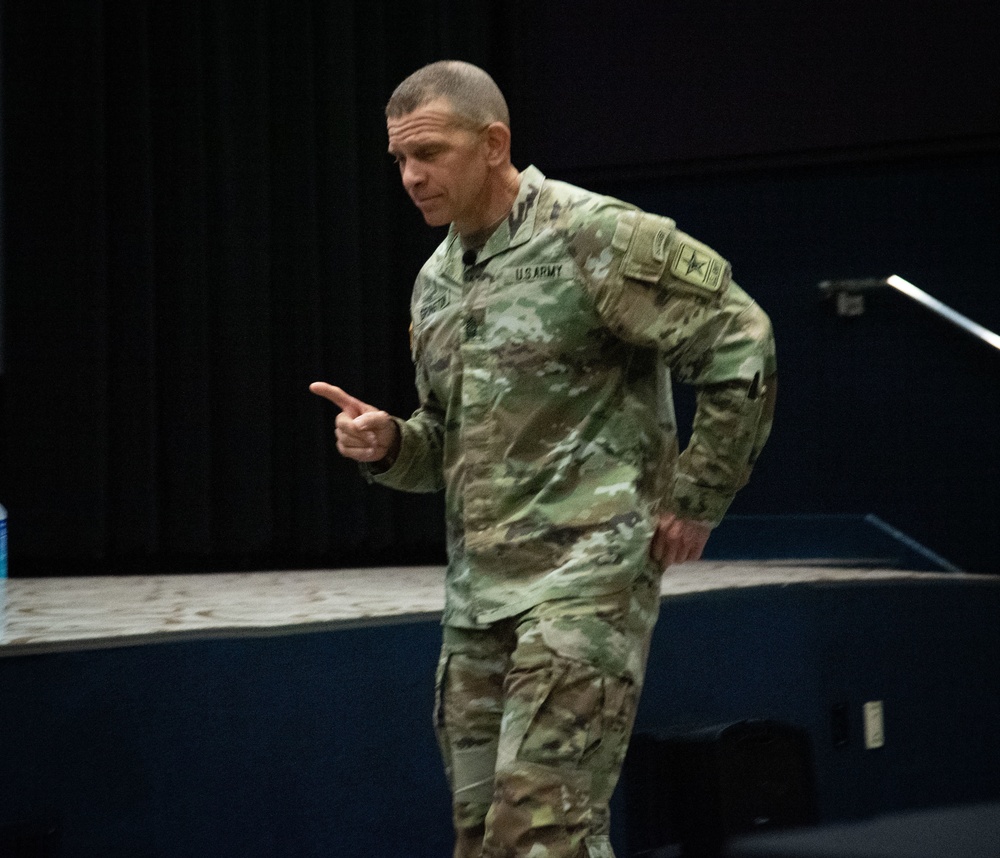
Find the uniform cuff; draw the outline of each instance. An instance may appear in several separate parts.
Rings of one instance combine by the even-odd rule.
[[[674,484],[672,510],[680,518],[698,521],[715,528],[722,520],[736,495],[732,492],[722,492],[696,484],[683,475],[678,475]]]

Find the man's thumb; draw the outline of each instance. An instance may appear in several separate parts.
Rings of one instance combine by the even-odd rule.
[[[377,432],[385,429],[387,425],[391,422],[391,418],[386,411],[373,410],[363,413],[357,417],[354,422],[356,427],[362,431],[370,431]]]

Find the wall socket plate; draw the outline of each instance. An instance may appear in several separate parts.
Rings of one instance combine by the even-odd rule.
[[[865,702],[863,709],[864,740],[866,749],[874,749],[883,747],[885,743],[884,722],[884,713],[883,700]]]

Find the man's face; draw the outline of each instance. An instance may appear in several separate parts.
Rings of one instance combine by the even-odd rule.
[[[447,99],[439,98],[403,116],[387,120],[390,154],[396,159],[405,189],[430,226],[440,226],[455,223],[460,232],[468,233],[489,225],[481,222],[487,202],[488,149],[484,129],[472,129],[452,112]]]

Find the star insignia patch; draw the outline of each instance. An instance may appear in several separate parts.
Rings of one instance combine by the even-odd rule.
[[[671,266],[671,271],[675,277],[687,283],[705,288],[713,292],[718,290],[721,282],[724,266],[721,259],[687,242],[682,242]]]

